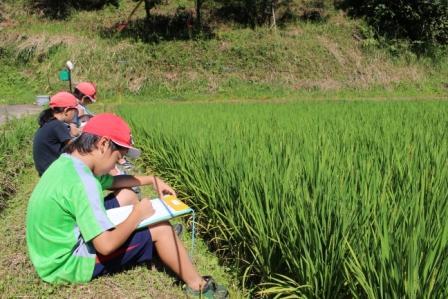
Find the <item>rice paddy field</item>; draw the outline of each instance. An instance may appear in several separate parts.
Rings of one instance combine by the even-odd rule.
[[[381,101],[333,101],[277,103],[205,103],[157,104],[120,106],[117,112],[130,122],[137,146],[143,148],[143,164],[168,180],[197,211],[200,234],[209,241],[210,248],[217,252],[223,262],[237,273],[242,284],[258,296],[301,298],[448,298],[448,264],[448,103],[444,101]]]

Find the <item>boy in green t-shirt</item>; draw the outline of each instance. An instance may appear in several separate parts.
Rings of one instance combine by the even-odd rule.
[[[134,231],[140,221],[154,213],[153,207],[148,199],[143,199],[135,204],[132,212],[124,222],[115,227],[107,217],[105,210],[119,206],[120,202],[114,196],[102,197],[103,189],[114,189],[127,188],[138,185],[158,185],[159,196],[165,194],[175,194],[171,187],[161,180],[153,176],[132,176],[128,175],[112,176],[107,174],[124,155],[137,156],[140,152],[132,146],[131,133],[127,124],[119,116],[104,113],[93,117],[84,128],[82,134],[67,147],[67,153],[62,155],[47,169],[34,189],[28,205],[26,223],[26,236],[29,256],[40,277],[47,282],[86,282],[98,276],[119,271],[129,266],[151,260],[154,247],[162,261],[178,275],[186,284],[187,293],[194,296],[203,296],[210,298],[227,298],[227,291],[215,283],[211,277],[200,276],[188,257],[187,251],[174,232],[169,222],[160,223],[143,230]]]

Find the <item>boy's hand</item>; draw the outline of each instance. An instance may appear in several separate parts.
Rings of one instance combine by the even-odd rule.
[[[161,179],[155,176],[154,177],[154,186],[155,190],[158,194],[159,198],[162,199],[164,195],[171,195],[176,196],[176,194],[174,190],[166,183]]]
[[[142,220],[151,216],[155,213],[155,211],[149,199],[145,198],[142,199],[142,200],[135,205],[134,209],[139,213],[140,217],[141,221]]]
[[[80,135],[81,134],[81,130],[78,128],[77,128],[76,124],[72,123],[69,124],[70,128],[70,133],[72,137],[75,137]]]

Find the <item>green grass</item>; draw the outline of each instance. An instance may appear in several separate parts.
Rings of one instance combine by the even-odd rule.
[[[0,34],[3,55],[9,60],[14,62],[14,69],[0,75],[0,83],[8,87],[6,93],[0,92],[0,100],[4,101],[14,95],[14,102],[27,102],[33,93],[53,93],[67,86],[57,80],[57,72],[63,67],[66,60],[71,59],[76,65],[73,75],[75,81],[90,80],[98,83],[100,100],[112,102],[121,97],[144,101],[172,99],[176,100],[271,99],[323,98],[332,99],[417,96],[435,97],[446,96],[448,68],[447,58],[442,56],[438,62],[406,52],[393,56],[385,49],[367,45],[364,41],[356,41],[353,36],[364,23],[349,19],[337,11],[330,11],[328,22],[318,23],[299,22],[288,24],[275,31],[265,27],[259,27],[254,30],[229,24],[212,23],[213,38],[200,37],[185,39],[181,36],[166,36],[166,31],[143,28],[144,9],[138,10],[128,31],[122,34],[111,34],[109,29],[120,20],[124,20],[134,5],[133,1],[123,1],[119,10],[110,7],[96,12],[76,12],[66,21],[52,21],[38,18],[21,10],[21,2],[9,1],[5,7],[6,15],[16,21],[5,27]],[[160,18],[172,18],[177,4],[193,8],[193,1],[170,2],[169,6],[160,6],[153,13]],[[171,35],[186,29],[182,27],[172,29]],[[150,37],[154,37],[154,41],[146,41]]]
[[[7,203],[8,198],[16,194],[17,190],[20,185],[20,174],[26,169],[33,165],[30,149],[31,145],[33,132],[37,128],[37,124],[34,118],[29,117],[22,120],[15,120],[8,121],[4,124],[0,125],[0,156],[3,157],[0,161],[0,169],[3,169],[0,173],[0,213]]]
[[[2,66],[0,72],[0,104],[34,103],[38,88],[37,88],[35,83],[29,80],[17,67],[12,65],[5,60],[7,59],[0,59],[0,63]]]

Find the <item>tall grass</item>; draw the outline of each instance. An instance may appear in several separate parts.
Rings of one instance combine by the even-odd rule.
[[[200,212],[200,222],[213,247],[238,270],[247,284],[252,284],[259,295],[272,295],[311,298],[442,298],[448,296],[448,244],[447,202],[448,190],[448,138],[448,106],[446,102],[303,102],[283,105],[260,104],[166,105],[130,106],[121,108],[120,112],[131,122],[138,145],[144,148],[146,163],[190,197],[190,201]]]
[[[18,177],[26,168],[31,166],[33,162],[32,160],[31,151],[32,137],[37,126],[37,123],[34,117],[30,117],[19,120],[12,120],[0,126],[0,212],[5,206],[7,199],[15,193],[19,184]]]

